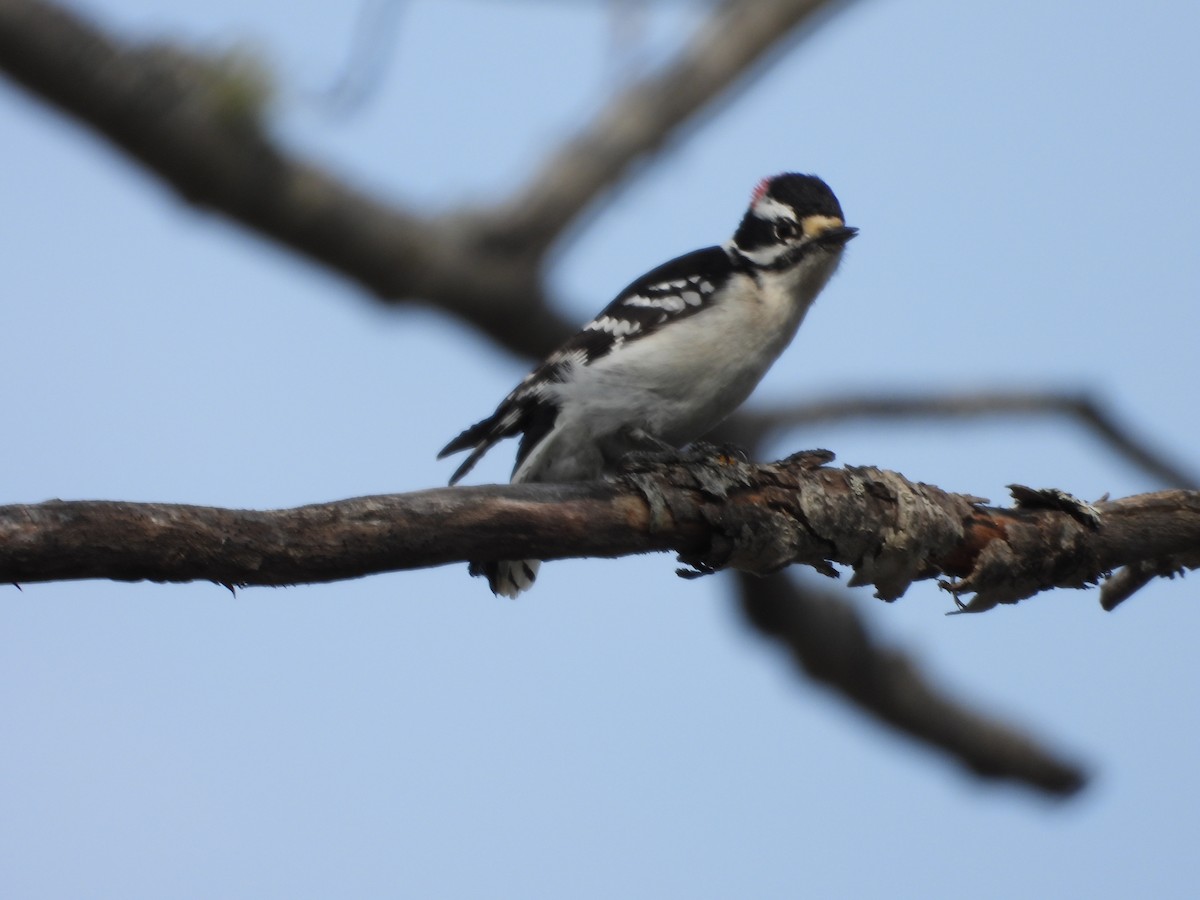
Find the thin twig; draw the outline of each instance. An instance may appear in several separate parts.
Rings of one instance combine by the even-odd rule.
[[[796,405],[742,410],[737,419],[738,437],[745,440],[747,446],[757,446],[768,434],[785,429],[835,421],[858,419],[880,420],[959,419],[1014,415],[1024,416],[1045,415],[1070,417],[1079,422],[1130,463],[1167,486],[1188,489],[1200,484],[1195,475],[1151,447],[1097,400],[1086,394],[1066,392],[1022,391],[981,391],[961,394],[933,394],[885,395],[849,394]]]

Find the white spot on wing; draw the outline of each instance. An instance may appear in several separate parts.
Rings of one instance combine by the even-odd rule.
[[[573,349],[571,350],[559,350],[554,352],[546,359],[545,364],[552,367],[564,364],[582,365],[586,363],[586,353],[581,349]],[[526,381],[532,379],[536,373],[532,373],[526,377]]]
[[[650,298],[640,295],[633,295],[623,300],[622,305],[634,307],[644,307],[653,308],[657,306],[658,302],[656,298]]]
[[[686,304],[686,294],[669,293],[656,297],[648,297],[640,295],[631,296],[624,301],[622,305],[663,310],[673,313],[683,310]]]
[[[635,333],[641,330],[641,323],[625,319],[615,318],[611,316],[603,316],[586,325],[584,330],[593,331],[602,331],[618,338]]]

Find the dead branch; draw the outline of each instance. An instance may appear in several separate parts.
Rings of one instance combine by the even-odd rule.
[[[798,666],[809,676],[832,687],[871,715],[924,743],[940,749],[981,777],[1013,780],[1052,794],[1068,796],[1086,783],[1082,767],[1049,750],[1010,725],[974,711],[942,694],[905,653],[879,644],[852,606],[829,592],[818,592],[781,573],[761,579],[739,574],[741,607],[749,623],[764,636],[782,642]]]
[[[950,576],[944,586],[956,595],[975,594],[963,611],[980,611],[1057,587],[1083,587],[1097,583],[1116,567],[1172,559],[1174,566],[1194,567],[1200,559],[1200,493],[1175,490],[1087,506],[1060,492],[1013,487],[1019,504],[1011,510],[980,505],[977,498],[946,492],[876,468],[822,466],[832,455],[817,450],[770,465],[755,465],[724,457],[645,463],[610,482],[453,488],[353,499],[286,510],[250,511],[179,505],[92,501],[57,502],[0,507],[0,580],[14,583],[89,578],[166,581],[208,580],[224,584],[267,585],[321,582],[459,561],[534,557],[617,556],[670,549],[697,574],[728,568],[764,575],[796,562],[833,575],[832,562],[854,568],[852,585],[871,584],[886,601],[900,597],[914,580]]]

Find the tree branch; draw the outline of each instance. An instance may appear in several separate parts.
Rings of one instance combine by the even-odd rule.
[[[1084,786],[1085,777],[1080,765],[1066,760],[1010,726],[980,714],[942,695],[903,652],[878,644],[852,606],[825,592],[817,592],[780,573],[761,580],[739,573],[740,603],[748,622],[764,636],[783,642],[797,665],[811,677],[832,687],[871,715],[922,742],[942,750],[981,777],[1015,780],[1049,793],[1067,796]]]
[[[1021,503],[1014,509],[996,509],[873,469],[821,467],[829,455],[814,451],[768,466],[753,466],[723,457],[640,464],[610,482],[459,487],[354,499],[276,511],[233,510],[181,505],[95,501],[60,501],[0,507],[0,580],[16,583],[87,578],[168,581],[208,580],[231,586],[320,582],[471,559],[620,555],[673,549],[700,572],[727,566],[746,572],[768,572],[794,559],[832,575],[829,560],[856,566],[855,581],[875,583],[882,597],[898,596],[912,579],[947,573],[963,576],[953,590],[978,590],[973,607],[988,593],[994,602],[1055,584],[1074,587],[1095,579],[1107,560],[1153,559],[1189,547],[1194,566],[1200,561],[1200,495],[1177,491],[1128,498],[1090,509],[1057,492],[1014,489]],[[1083,785],[1083,772],[1017,731],[939,695],[904,655],[876,643],[847,605],[800,591],[779,575],[762,579],[740,578],[743,610],[757,630],[784,643],[803,668],[883,721],[950,754],[981,776],[1014,779],[1051,793],[1066,795]]]
[[[923,419],[954,419],[1004,415],[1043,415],[1064,416],[1077,420],[1128,462],[1168,486],[1190,489],[1200,486],[1200,479],[1152,448],[1099,401],[1089,395],[1068,392],[980,391],[960,394],[863,395],[855,394],[829,397],[815,402],[786,406],[752,408],[739,412],[736,423],[739,430],[736,442],[744,446],[756,446],[768,433],[825,422],[858,419],[902,419],[907,421]]]
[[[324,171],[279,149],[261,126],[263,90],[250,75],[173,45],[130,45],[119,42],[69,11],[35,0],[0,0],[0,68],[28,89],[78,118],[150,170],[188,201],[214,211],[353,280],[382,300],[395,302],[419,299],[466,319],[505,346],[530,356],[539,355],[569,332],[569,324],[553,315],[547,304],[537,258],[508,249],[500,255],[480,246],[476,220],[426,218],[378,201]]]
[[[831,562],[854,567],[853,584],[873,584],[880,598],[894,600],[915,580],[940,576],[956,578],[943,584],[956,595],[974,593],[964,611],[981,611],[1053,588],[1093,585],[1118,566],[1172,559],[1176,567],[1200,565],[1200,492],[1168,491],[1087,506],[1059,492],[1013,487],[1019,503],[1012,510],[981,506],[974,498],[907,481],[899,474],[871,468],[822,466],[832,455],[816,450],[770,465],[753,465],[721,456],[631,466],[616,481],[448,488],[356,499],[275,511],[248,511],[165,504],[83,501],[0,507],[0,581],[23,582],[89,578],[167,581],[209,580],[223,584],[272,585],[327,581],[457,561],[623,555],[671,549],[697,574],[728,568],[764,575],[796,562],[832,575]]]

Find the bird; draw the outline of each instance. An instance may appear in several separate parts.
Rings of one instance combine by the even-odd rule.
[[[692,251],[663,263],[630,283],[604,310],[541,362],[501,401],[493,414],[464,430],[441,450],[437,458],[471,450],[449,480],[456,485],[499,440],[520,435],[511,483],[584,481],[599,478],[617,469],[621,458],[631,452],[682,448],[704,435],[741,405],[792,340],[811,305],[840,264],[845,246],[859,230],[846,225],[840,203],[831,188],[817,176],[788,172],[759,181],[734,235],[722,244]],[[514,598],[533,584],[541,564],[536,559],[471,563],[471,575],[485,575],[494,594]]]

